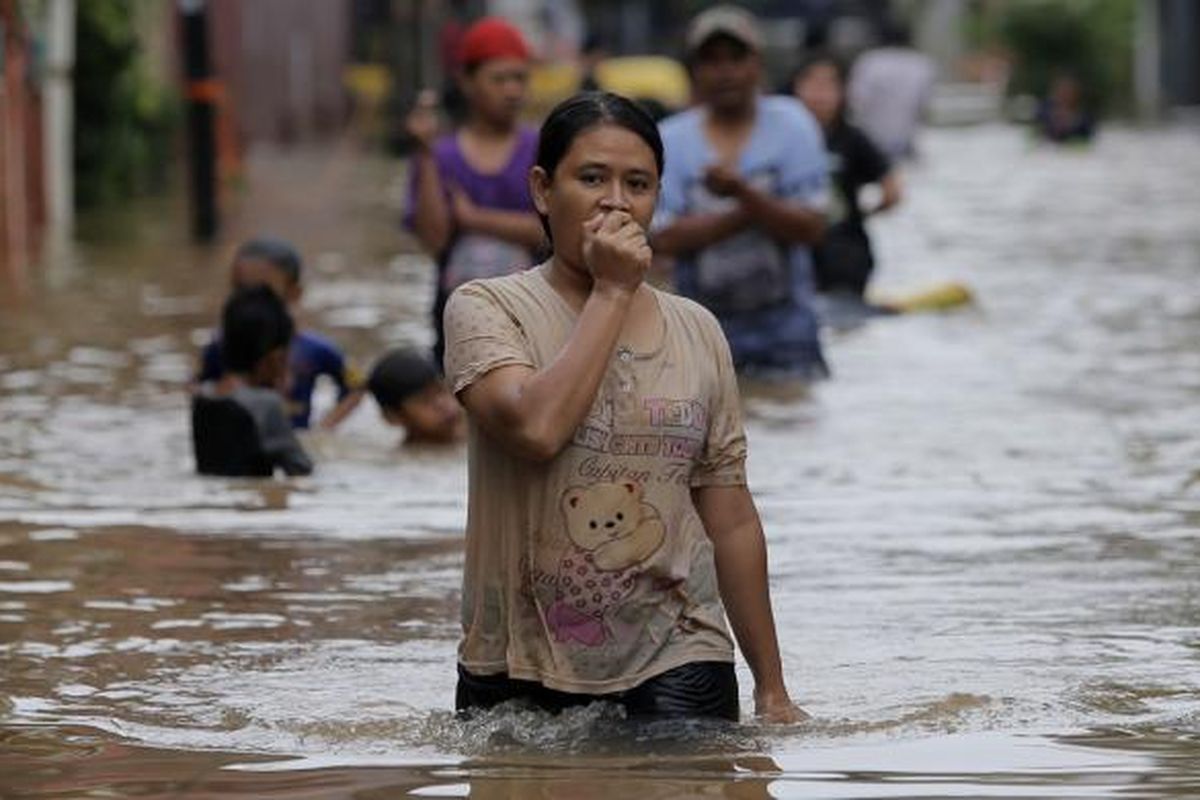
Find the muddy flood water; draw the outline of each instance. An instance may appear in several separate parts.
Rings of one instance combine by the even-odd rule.
[[[179,201],[142,202],[81,220],[82,244],[51,244],[24,297],[0,302],[0,797],[290,798],[1063,797],[1200,797],[1200,131],[1107,129],[1091,150],[1040,149],[1012,127],[929,131],[902,210],[873,222],[881,259],[879,290],[898,294],[950,279],[968,283],[979,303],[953,313],[909,315],[830,334],[826,344],[836,378],[806,394],[746,390],[751,480],[771,545],[773,591],[789,685],[814,720],[798,728],[629,725],[601,705],[554,717],[505,710],[465,724],[451,714],[466,485],[463,449],[405,451],[367,403],[340,430],[307,439],[320,467],[313,478],[268,482],[203,479],[193,474],[185,384],[218,310],[233,242],[262,230],[294,238],[307,257],[304,323],[328,333],[363,364],[390,343],[425,342],[430,267],[395,226],[399,167],[348,150],[255,155],[247,188],[230,198],[224,243],[207,249],[186,245]],[[739,664],[744,711],[751,707],[749,673]]]

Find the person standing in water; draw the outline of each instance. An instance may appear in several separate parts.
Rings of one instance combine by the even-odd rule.
[[[533,198],[554,250],[547,262],[519,274],[467,283],[451,296],[446,311],[446,377],[467,410],[469,422],[469,495],[456,706],[463,713],[518,699],[552,711],[603,699],[618,703],[632,716],[703,716],[736,720],[739,715],[733,648],[725,613],[754,676],[756,711],[772,722],[804,719],[785,687],[769,595],[765,538],[746,480],[746,450],[737,385],[727,343],[714,316],[692,301],[653,289],[643,281],[653,257],[645,235],[657,202],[663,159],[662,142],[652,120],[630,100],[608,93],[586,93],[565,101],[552,111],[541,129],[537,160],[530,179]]]
[[[816,54],[807,58],[795,74],[789,90],[806,105],[824,131],[830,165],[833,193],[825,235],[813,250],[816,287],[819,292],[848,295],[861,300],[874,267],[874,258],[865,225],[865,218],[895,206],[901,199],[900,181],[886,157],[861,130],[845,121],[844,76],[841,65],[829,54]],[[860,196],[864,187],[878,185],[881,191],[878,201],[868,206],[864,205]]]
[[[680,293],[697,300],[717,315],[730,344],[737,370],[772,377],[816,379],[827,375],[813,304],[813,286],[810,248],[825,233],[824,207],[828,199],[826,157],[820,130],[807,110],[794,97],[760,96],[762,38],[754,17],[740,7],[718,6],[699,14],[691,23],[686,36],[690,73],[700,105],[663,120],[660,127],[668,156],[653,239],[656,253],[675,257],[675,282]]]
[[[432,313],[435,332],[434,362],[442,364],[442,316],[446,300],[455,287],[475,278],[501,275],[533,264],[533,251],[542,243],[542,231],[529,197],[527,177],[536,149],[537,132],[519,123],[527,92],[529,50],[519,31],[501,18],[487,17],[473,24],[463,35],[459,47],[459,84],[467,105],[467,121],[457,130],[440,136],[435,92],[425,91],[407,121],[408,131],[418,146],[411,163],[408,211],[404,221],[437,263],[437,282]]]
[[[848,98],[852,119],[892,161],[914,158],[917,153],[915,141],[918,127],[925,115],[933,94],[938,71],[932,59],[912,46],[909,30],[901,21],[889,18],[884,21],[881,31],[881,46],[859,56],[852,69],[848,86]]]

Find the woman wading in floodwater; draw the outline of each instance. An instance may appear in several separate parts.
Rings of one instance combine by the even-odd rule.
[[[732,641],[725,622],[726,613],[754,676],[756,713],[774,722],[804,719],[785,688],[768,591],[765,540],[745,476],[746,447],[730,350],[715,319],[697,304],[644,284],[652,254],[644,234],[654,212],[663,162],[662,142],[649,116],[616,94],[590,93],[563,102],[545,120],[531,177],[533,200],[554,246],[550,260],[526,272],[464,284],[449,300],[445,320],[447,377],[470,417],[470,479],[457,706],[463,712],[519,698],[551,712],[601,699],[621,704],[631,716],[704,716],[737,720],[739,713]]]

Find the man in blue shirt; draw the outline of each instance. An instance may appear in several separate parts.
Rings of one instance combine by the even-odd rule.
[[[699,105],[661,122],[666,158],[653,240],[655,252],[674,257],[676,284],[680,293],[698,300],[716,314],[728,339],[738,371],[811,380],[828,375],[812,305],[814,291],[810,247],[823,236],[828,189],[827,161],[821,131],[805,108],[792,97],[760,97],[762,38],[753,15],[735,6],[717,6],[698,15],[690,24],[686,38],[689,68]]]

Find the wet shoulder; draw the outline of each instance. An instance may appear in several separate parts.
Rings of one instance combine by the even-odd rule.
[[[518,130],[518,139],[517,154],[532,164],[536,156],[536,152],[539,141],[539,134],[537,130],[532,127],[523,124]]]
[[[294,347],[306,356],[315,360],[336,359],[341,359],[341,350],[331,339],[314,331],[306,330],[300,332],[295,336]]]
[[[452,131],[440,136],[435,140],[432,147],[432,151],[435,161],[439,163],[445,163],[451,160],[457,159],[459,155],[459,149],[456,132]]]
[[[665,143],[670,142],[674,144],[678,144],[698,134],[700,130],[701,114],[701,109],[697,107],[678,112],[664,119],[659,123],[660,135]]]
[[[284,403],[282,397],[275,391],[265,388],[249,386],[238,386],[227,397],[248,411],[260,426],[270,417],[284,414]]]
[[[794,136],[798,134],[816,139],[820,136],[819,128],[813,116],[799,100],[785,95],[770,95],[761,97],[759,109],[762,119],[762,123],[767,129],[780,136]]]
[[[534,267],[513,274],[469,281],[456,289],[451,296],[449,304],[460,304],[466,301],[477,303],[482,302],[499,308],[516,321],[522,323],[550,318],[562,302]]]

